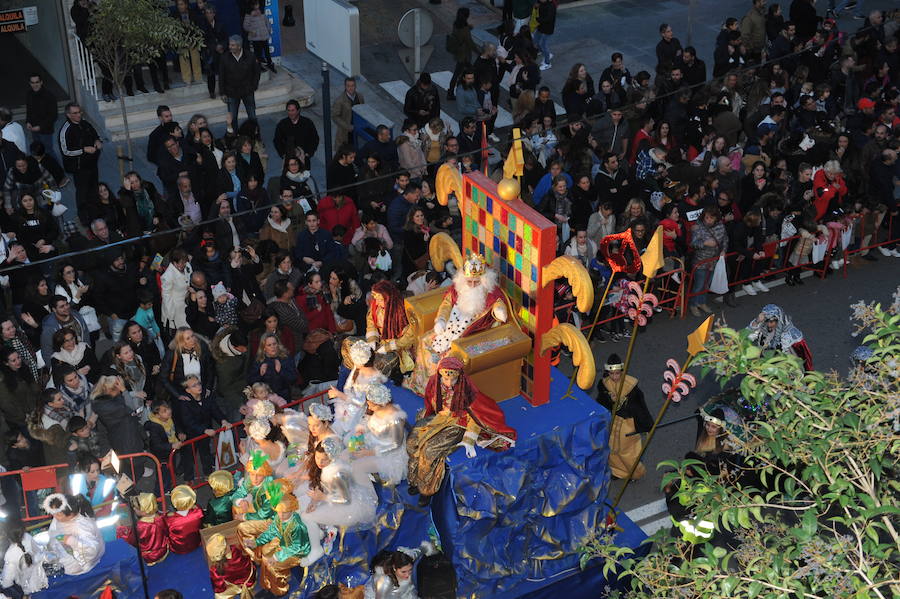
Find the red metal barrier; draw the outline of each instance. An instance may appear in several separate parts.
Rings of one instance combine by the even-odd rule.
[[[869,245],[862,245],[867,234],[866,225],[867,218],[860,216],[854,220],[854,224],[858,224],[858,229],[856,234],[859,240],[859,246],[851,251],[844,247],[843,256],[844,260],[843,269],[843,276],[847,277],[848,258],[855,254],[874,250],[885,245],[900,242],[900,239],[890,239],[890,233],[893,229],[893,222],[894,216],[889,213],[884,216],[888,221],[887,231],[884,240],[879,241],[879,234],[883,227],[874,226],[874,215],[872,218],[873,224],[873,228]]]
[[[170,479],[173,486],[177,483],[177,476],[175,470],[175,455],[186,449],[190,449],[193,463],[194,473],[201,472],[198,451],[198,447],[199,443],[204,442],[210,443],[215,439],[215,435],[211,437],[207,435],[201,435],[184,441],[179,449],[172,449],[169,454],[167,463]],[[282,408],[289,408],[304,404],[308,401],[326,396],[327,391],[323,391],[285,404]],[[243,427],[245,421],[241,420],[231,424],[229,428],[221,427],[215,430],[215,434],[228,430],[236,431]],[[208,484],[204,478],[191,481],[183,481],[187,484],[196,489],[204,486]],[[239,464],[233,468],[235,470],[240,469]],[[185,459],[183,452],[180,459]]]
[[[791,253],[796,242],[801,239],[801,235],[797,235],[764,244],[764,245],[775,244],[775,248],[768,260],[768,267],[763,269],[758,275],[741,278],[741,271],[747,260],[735,260],[741,252],[733,251],[725,254],[727,270],[735,266],[734,272],[728,274],[728,284],[731,289],[739,285],[744,285],[752,282],[797,269],[808,270],[819,274],[823,279],[830,263],[830,255],[835,243],[835,238],[831,237],[823,260],[821,268],[816,268],[812,262],[808,262],[792,265],[788,263],[787,258]],[[693,282],[698,269],[714,263],[718,261],[719,255],[696,263],[692,266],[685,296],[686,304],[693,297],[706,294],[712,277],[707,277],[706,286],[701,290],[693,292]]]
[[[49,515],[43,513],[34,515],[30,514],[27,498],[27,492],[53,488],[54,492],[69,493],[68,486],[63,487],[61,483],[67,482],[70,466],[66,464],[58,464],[5,472],[0,473],[0,478],[9,477],[19,477],[19,487],[22,492],[21,505],[25,512],[25,516],[20,519],[25,522],[50,519]],[[145,452],[119,455],[120,462],[124,467],[125,461],[129,464],[131,481],[136,481],[134,460],[138,458],[146,458],[154,461],[159,488],[163,490],[162,466],[158,459],[152,454]],[[162,511],[166,511],[167,505],[164,493],[160,493],[157,499],[161,504]],[[57,472],[61,470],[65,471],[61,477]]]
[[[680,310],[683,317],[685,306],[684,298],[685,286],[685,272],[683,268],[677,268],[672,270],[659,273],[654,276],[647,293],[654,293],[659,300],[658,307],[670,313],[670,318],[676,316]],[[596,324],[598,326],[617,320],[626,318],[627,314],[617,311],[613,304],[608,304],[615,314],[608,318],[598,320]],[[567,317],[574,308],[575,301],[555,307],[555,311],[566,310]],[[579,326],[582,331],[588,331],[592,326],[593,319],[589,318]],[[602,289],[595,289],[595,294],[599,299]],[[615,283],[609,294],[617,291]],[[598,306],[596,310],[602,310],[604,306]]]

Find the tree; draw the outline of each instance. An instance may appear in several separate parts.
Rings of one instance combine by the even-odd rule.
[[[674,468],[662,480],[674,505],[684,506],[687,521],[699,529],[703,520],[715,529],[710,537],[673,535],[677,529],[658,531],[650,540],[653,544],[646,558],[638,558],[631,549],[613,546],[611,530],[600,530],[582,547],[582,567],[595,558],[603,558],[606,576],[617,576],[629,590],[627,597],[719,599],[732,596],[753,599],[886,598],[900,596],[900,477],[900,288],[887,311],[877,304],[858,304],[851,306],[860,331],[872,331],[862,339],[872,355],[844,378],[835,373],[804,372],[798,358],[783,353],[763,352],[749,341],[746,333],[722,327],[707,344],[701,363],[723,383],[740,377],[740,392],[749,407],[757,410],[757,417],[741,426],[731,440],[739,445],[740,467],[726,461],[720,470],[696,459],[663,463]]]
[[[169,49],[201,47],[203,43],[203,34],[195,25],[187,25],[169,16],[164,0],[100,0],[91,16],[91,32],[86,43],[94,59],[109,70],[117,96],[124,124],[129,156],[133,156],[132,145],[123,91],[125,78],[130,75],[134,67],[156,59]]]

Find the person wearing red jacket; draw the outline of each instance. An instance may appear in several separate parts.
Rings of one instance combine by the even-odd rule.
[[[152,566],[165,560],[169,553],[168,527],[164,516],[157,514],[157,499],[152,493],[141,493],[133,499],[135,513],[140,518],[136,524],[141,555],[147,565]],[[117,536],[132,545],[136,545],[132,526],[118,526],[116,532]]]
[[[340,190],[331,195],[323,197],[318,204],[318,210],[320,221],[320,227],[331,232],[336,225],[342,225],[346,228],[342,241],[343,245],[349,246],[352,240],[353,234],[361,225],[357,208],[353,200]]]
[[[320,273],[311,270],[306,276],[306,285],[295,297],[295,302],[299,310],[304,313],[308,323],[309,330],[323,329],[332,333],[337,332],[337,325],[330,304],[325,298],[323,292],[323,281]]]
[[[816,220],[820,222],[834,220],[841,212],[843,208],[848,189],[843,177],[842,169],[839,162],[835,160],[827,161],[823,168],[816,173],[813,179],[813,188],[814,196],[813,203],[816,210]]]
[[[196,495],[193,489],[186,485],[178,485],[171,491],[171,502],[176,511],[168,513],[165,518],[169,534],[169,544],[171,551],[177,554],[187,554],[198,548],[201,543],[200,530],[203,520],[203,511],[195,505],[196,501]]]

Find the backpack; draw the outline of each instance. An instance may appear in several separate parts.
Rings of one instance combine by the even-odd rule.
[[[451,560],[441,552],[421,558],[417,567],[418,594],[423,599],[456,599],[457,577]]]

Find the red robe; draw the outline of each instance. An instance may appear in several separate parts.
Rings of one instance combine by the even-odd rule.
[[[245,584],[248,588],[252,589],[255,584],[256,575],[251,561],[246,552],[236,545],[231,545],[230,549],[231,553],[231,558],[227,559],[222,574],[218,573],[214,566],[209,569],[210,578],[214,592],[219,593],[223,592],[231,585],[235,585],[239,587]]]
[[[515,440],[517,436],[517,432],[505,423],[505,416],[502,410],[496,402],[479,391],[469,380],[468,384],[474,392],[472,402],[464,412],[456,414],[457,425],[466,428],[471,417],[482,430],[479,436],[480,439],[487,440],[499,435]],[[439,374],[436,374],[429,382],[429,387],[426,391],[425,402],[425,417],[433,416],[438,411],[435,402],[435,394],[433,385],[439,385]],[[460,373],[463,377],[467,375]]]
[[[165,517],[158,515],[139,519],[137,523],[137,531],[140,542],[140,552],[147,565],[153,565],[163,560],[169,551],[168,531]],[[117,526],[117,538],[123,539],[131,545],[135,545],[132,526]]]
[[[501,301],[507,306],[508,318],[512,318],[510,307],[503,293],[498,284],[492,291],[488,293],[485,302],[485,312],[475,319],[466,329],[460,337],[468,336],[490,328],[496,320],[493,315],[493,306],[497,301]],[[449,297],[453,306],[458,302],[458,293],[454,285],[451,285],[446,293]]]
[[[170,550],[177,554],[184,554],[192,552],[199,547],[201,543],[200,530],[203,519],[203,511],[196,505],[183,516],[176,512],[171,512],[164,517],[168,527]]]
[[[813,178],[814,204],[816,211],[816,222],[821,221],[830,209],[834,210],[843,206],[845,197],[848,192],[848,188],[842,175],[838,174],[833,181],[829,181],[826,176],[824,170],[819,170]]]

